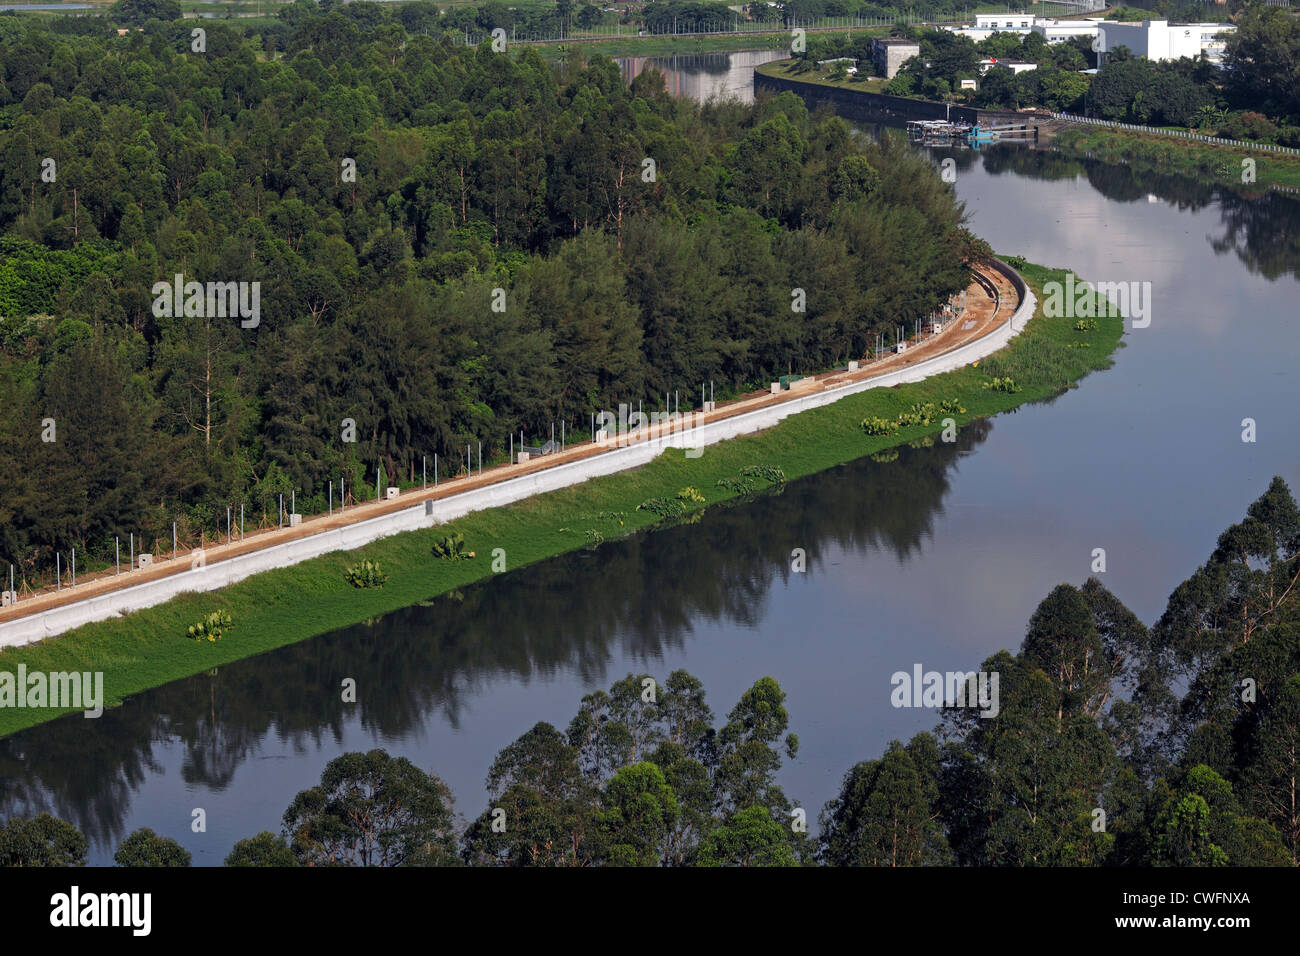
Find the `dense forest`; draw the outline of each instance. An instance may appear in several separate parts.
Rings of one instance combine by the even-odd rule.
[[[1034,610],[1017,653],[1001,651],[980,666],[1000,678],[996,715],[961,706],[942,707],[939,727],[851,767],[812,828],[810,816],[777,782],[784,760],[797,758],[799,742],[778,681],[764,676],[717,722],[699,680],[679,670],[660,683],[649,674],[631,675],[583,698],[565,730],[539,722],[496,756],[486,782],[488,800],[476,817],[458,821],[450,791],[435,775],[382,751],[343,754],[325,767],[320,784],[298,794],[284,814],[280,833],[264,832],[235,844],[227,865],[786,866],[1295,866],[1300,857],[1300,510],[1284,481],[1277,477],[1240,522],[1224,531],[1208,559],[1172,593],[1162,616],[1148,628],[1096,579],[1056,587]],[[85,862],[87,839],[73,824],[43,815],[12,819],[0,831],[0,865],[64,865]],[[122,840],[115,859],[123,866],[187,865],[190,854],[169,838],[138,830]],[[869,686],[889,695],[889,678],[881,672]]]
[[[499,53],[426,36],[412,18],[432,5],[316,4],[302,0],[279,11],[275,29],[205,20],[201,53],[188,23],[148,19],[122,33],[101,19],[0,17],[0,481],[0,558],[29,580],[51,574],[56,552],[112,561],[114,535],[166,538],[177,520],[183,543],[224,528],[225,507],[247,502],[254,524],[293,491],[302,511],[324,510],[327,482],[341,477],[362,497],[381,466],[387,479],[419,480],[422,456],[441,455],[445,475],[480,440],[487,461],[504,459],[510,435],[544,436],[557,421],[583,434],[592,412],[640,399],[651,410],[680,388],[684,407],[705,380],[730,395],[787,372],[821,369],[863,354],[876,331],[926,313],[966,283],[969,264],[988,250],[963,227],[963,211],[926,162],[897,146],[862,141],[840,119],[811,117],[797,97],[701,106],[669,97],[655,72],[625,84],[609,59],[548,64],[532,49]],[[260,284],[258,322],[160,308],[155,286],[180,281]],[[806,311],[792,311],[793,289],[805,290]],[[133,1],[126,12],[166,8]]]

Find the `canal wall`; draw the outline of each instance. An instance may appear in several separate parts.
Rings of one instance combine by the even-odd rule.
[[[1058,125],[1051,117],[1013,111],[980,109],[842,87],[834,87],[787,78],[766,75],[756,69],[754,73],[754,92],[764,91],[774,93],[788,91],[800,96],[811,110],[828,105],[839,115],[858,121],[903,124],[910,120],[938,119],[971,124],[996,124],[1025,123],[1042,128],[1045,124]]]
[[[862,381],[852,382],[771,406],[627,446],[434,501],[424,501],[408,509],[321,532],[162,578],[0,623],[0,647],[19,646],[49,638],[82,625],[160,604],[181,593],[213,591],[261,572],[302,562],[331,552],[357,549],[379,538],[433,526],[481,509],[501,506],[598,477],[645,465],[669,448],[698,448],[772,427],[790,415],[829,404],[858,392],[916,381],[969,364],[999,350],[1021,331],[1034,313],[1037,301],[1021,277],[1007,265],[994,259],[992,266],[1012,283],[1021,299],[1010,320],[984,337],[910,367]]]

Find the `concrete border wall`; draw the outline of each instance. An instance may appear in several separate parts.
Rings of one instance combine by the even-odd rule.
[[[356,549],[385,536],[433,526],[481,509],[500,506],[598,477],[647,464],[668,448],[697,448],[772,427],[790,415],[832,403],[847,396],[871,389],[916,381],[966,365],[999,350],[1024,327],[1036,308],[1035,298],[1017,272],[995,259],[992,266],[1014,283],[1022,301],[1008,322],[980,339],[910,367],[862,382],[853,382],[782,403],[632,445],[432,502],[432,512],[427,514],[425,501],[405,510],[299,539],[0,624],[0,647],[19,646],[51,637],[82,625],[153,606],[184,592],[204,592],[219,589],[261,572],[288,566],[335,551]]]
[[[783,77],[773,77],[754,70],[754,91],[793,92],[802,98],[810,109],[825,104],[833,107],[837,113],[850,119],[868,122],[904,123],[909,120],[944,119],[971,124],[982,123],[1022,123],[1039,126],[1050,119],[1046,115],[1002,110],[990,110],[897,96],[860,89],[834,87]]]

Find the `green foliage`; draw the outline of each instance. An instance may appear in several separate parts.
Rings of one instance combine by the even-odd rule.
[[[694,487],[687,486],[678,491],[677,498],[682,501],[690,503],[706,503],[706,497]]]
[[[1075,323],[1074,328],[1078,331],[1094,331],[1099,327],[1095,319],[1082,319]]]
[[[282,836],[268,831],[262,831],[253,837],[236,842],[223,864],[228,867],[299,867],[299,860]]]
[[[994,377],[983,385],[984,388],[1009,394],[1013,394],[1020,390],[1011,377]]]
[[[142,24],[150,20],[173,21],[181,19],[182,9],[178,0],[116,0],[109,9],[110,18],[118,23],[135,24]]]
[[[742,477],[759,479],[772,484],[784,484],[787,480],[784,471],[776,465],[750,465],[741,469],[740,473]]]
[[[737,478],[727,477],[717,479],[717,486],[725,489],[737,495],[741,496],[751,494],[754,489],[754,484],[752,480],[744,477]]]
[[[576,421],[631,394],[663,393],[674,383],[713,380],[732,392],[794,367],[807,374],[859,353],[900,312],[925,314],[963,286],[972,243],[955,200],[920,156],[851,136],[843,120],[814,117],[793,94],[728,110],[670,98],[650,75],[625,85],[611,60],[570,56],[561,75],[534,48],[504,59],[440,41],[500,25],[523,31],[559,27],[556,9],[312,6],[296,3],[254,31],[209,25],[209,55],[196,59],[184,44],[145,41],[180,11],[173,0],[120,0],[109,18],[121,24],[155,23],[140,34],[50,30],[37,18],[7,17],[1,34],[0,263],[0,483],[6,490],[0,549],[37,579],[55,549],[108,563],[113,536],[131,528],[149,540],[169,537],[173,519],[194,539],[223,532],[226,506],[243,502],[253,527],[274,525],[279,493],[296,492],[304,514],[323,512],[340,475],[354,497],[368,497],[375,464],[388,476],[413,476],[436,453],[444,477],[472,438],[496,461],[521,431],[538,436],[557,418]],[[155,314],[155,282],[260,281],[262,314],[255,330],[228,318]],[[842,291],[797,314],[778,307],[793,286],[834,282]],[[638,175],[645,155],[673,156],[673,173],[644,184]],[[61,440],[50,446],[26,423],[57,419]],[[57,189],[40,181],[42,157],[58,157]],[[339,155],[359,159],[356,182],[339,177]],[[340,421],[357,422],[356,442],[337,441]],[[113,63],[106,73],[82,78],[81,63]],[[495,288],[505,289],[509,310],[491,309]],[[574,6],[580,22],[600,15],[593,6]]]
[[[941,823],[936,819],[940,796],[938,776],[939,756],[937,744],[929,734],[918,735],[906,750],[894,740],[881,760],[860,762],[845,775],[839,796],[828,803],[822,812],[818,855],[825,864],[837,866],[904,866],[941,865],[949,861],[949,850]]]
[[[958,399],[953,398],[940,400],[939,407],[940,412],[951,415],[956,414],[965,414],[967,410]]]
[[[677,517],[685,511],[685,504],[680,500],[673,498],[655,497],[647,499],[637,506],[637,511],[647,511],[661,518]]]
[[[357,564],[350,567],[343,573],[345,578],[354,588],[381,588],[389,578],[377,562],[366,559]]]
[[[120,845],[114,855],[114,862],[120,867],[189,867],[192,860],[191,854],[176,841],[170,838],[160,836],[148,828],[140,828],[131,833]]]
[[[432,554],[442,560],[457,561],[466,560],[476,557],[475,552],[468,551],[462,532],[456,532],[435,542],[432,547]]]
[[[891,421],[878,417],[868,417],[861,422],[861,427],[867,436],[886,436],[894,434],[898,429],[897,421]]]
[[[738,867],[782,867],[799,866],[798,861],[785,837],[785,828],[771,817],[770,813],[762,807],[748,807],[738,811],[706,837],[699,850],[697,865],[707,867],[733,866]]]
[[[85,865],[88,846],[85,836],[73,825],[48,813],[42,813],[29,819],[11,817],[0,829],[0,867],[73,867]]]
[[[932,424],[937,420],[938,412],[936,405],[931,402],[913,404],[909,410],[900,414],[897,420],[899,427],[907,427]]]
[[[188,627],[187,636],[198,642],[205,639],[209,642],[215,642],[221,639],[226,629],[232,626],[231,614],[224,610],[218,610],[211,613],[195,624]]]
[[[455,863],[451,792],[440,779],[417,768],[407,759],[376,749],[366,753],[346,753],[330,761],[322,773],[320,784],[298,794],[284,814],[283,829],[293,853],[304,866],[386,866],[447,865]]]

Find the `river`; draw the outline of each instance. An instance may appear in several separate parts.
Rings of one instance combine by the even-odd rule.
[[[802,749],[781,775],[788,793],[815,818],[849,766],[936,722],[932,712],[891,707],[889,677],[896,670],[970,670],[999,648],[1017,649],[1034,606],[1058,583],[1086,580],[1095,547],[1107,550],[1106,584],[1148,623],[1276,473],[1300,491],[1300,416],[1294,414],[1300,341],[1294,330],[1300,261],[1300,202],[1277,194],[1246,199],[1186,180],[1139,175],[1129,168],[1067,162],[1052,152],[999,148],[958,154],[956,187],[974,228],[999,251],[1074,269],[1090,280],[1151,282],[1151,326],[1129,332],[1113,366],[1059,397],[964,429],[957,444],[900,449],[896,460],[860,460],[735,506],[710,510],[699,521],[561,557],[389,616],[144,693],[93,722],[72,716],[0,741],[0,817],[47,809],[76,823],[92,840],[91,862],[107,863],[119,839],[141,825],[181,841],[199,864],[219,864],[237,839],[273,829],[296,792],[315,783],[326,762],[343,751],[384,747],[443,777],[468,819],[485,809],[484,777],[496,753],[541,719],[565,728],[583,694],[632,673],[687,669],[702,679],[719,721],[753,680],[769,674],[780,680]],[[736,54],[665,62],[672,89],[689,95],[748,94],[747,75],[767,54]],[[345,676],[357,680],[358,703],[341,704],[337,688]],[[790,573],[789,554],[798,546],[810,555],[807,574]],[[1241,441],[1243,418],[1256,419],[1258,441]],[[196,808],[206,811],[206,833],[190,830]]]

